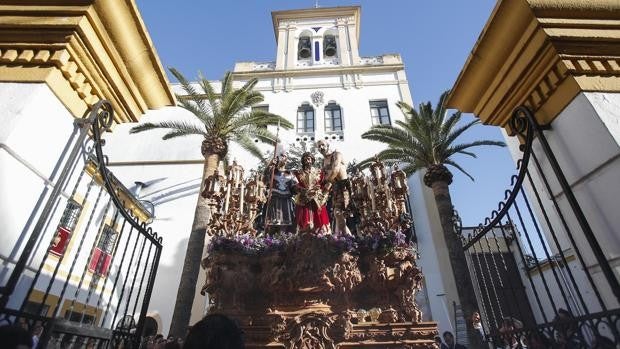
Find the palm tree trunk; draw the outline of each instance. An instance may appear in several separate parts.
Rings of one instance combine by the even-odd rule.
[[[467,326],[469,347],[477,349],[482,347],[470,320],[473,314],[478,308],[473,287],[462,244],[459,237],[455,233],[452,219],[453,217],[453,207],[449,190],[449,186],[447,182],[442,180],[435,180],[431,185],[435,200],[438,210],[445,241],[446,243],[457,289],[458,296]]]
[[[199,193],[195,210],[191,233],[190,233],[181,277],[170,327],[169,334],[179,338],[184,338],[188,329],[195,293],[203,253],[207,225],[210,214],[206,199],[201,196],[199,188]],[[201,187],[204,179],[213,174],[219,163],[220,157],[218,154],[206,154]]]

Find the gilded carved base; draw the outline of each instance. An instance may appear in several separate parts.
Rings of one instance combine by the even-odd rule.
[[[333,243],[328,239],[305,235],[276,249],[265,250],[250,254],[241,251],[220,249],[213,251],[202,261],[207,273],[203,292],[208,292],[211,304],[210,312],[226,314],[238,320],[244,330],[246,346],[250,348],[279,347],[292,349],[329,348],[436,348],[433,339],[438,330],[435,322],[421,322],[422,315],[414,301],[416,292],[421,288],[422,274],[416,265],[414,249],[402,247],[376,249],[360,246],[346,247]]]

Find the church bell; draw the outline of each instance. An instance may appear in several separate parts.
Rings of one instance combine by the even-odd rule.
[[[325,35],[323,44],[324,50],[324,56],[328,57],[332,57],[336,55],[337,49],[336,39],[334,35]]]
[[[305,59],[311,57],[311,41],[310,37],[304,36],[305,37],[300,37],[298,45],[298,57],[302,59]]]

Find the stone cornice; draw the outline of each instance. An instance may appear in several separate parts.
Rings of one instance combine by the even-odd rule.
[[[146,110],[175,104],[174,96],[168,85],[167,78],[133,0],[59,0],[39,1],[35,0],[9,1],[0,4],[0,81],[27,82],[45,82],[74,116],[81,117],[87,109],[99,99],[109,99],[115,108],[116,122],[137,121]]]
[[[232,75],[236,78],[250,78],[255,77],[259,78],[282,77],[307,76],[316,76],[325,75],[344,74],[374,72],[392,72],[402,70],[404,70],[404,65],[399,63],[400,64],[386,64],[376,65],[354,66],[345,66],[323,67],[315,69],[297,69],[277,70],[259,71],[233,72]]]
[[[331,18],[346,19],[355,25],[355,29],[357,41],[359,42],[360,26],[361,10],[361,6],[344,6],[340,7],[326,7],[303,9],[294,10],[276,11],[272,12],[272,18],[276,43],[278,40],[278,28],[281,22],[288,21],[293,21],[301,19],[310,19]]]
[[[502,0],[496,6],[455,83],[448,101],[449,106],[465,112],[472,112],[487,124],[505,126],[513,109],[519,105],[524,104],[533,109],[541,124],[549,124],[580,91],[620,92],[620,2],[613,0]]]

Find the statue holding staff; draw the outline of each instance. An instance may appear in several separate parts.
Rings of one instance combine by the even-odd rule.
[[[285,169],[287,158],[286,154],[282,153],[275,158],[270,165],[268,169],[272,176],[272,182],[270,186],[271,193],[268,201],[265,213],[265,226],[267,230],[271,231],[294,232],[295,228],[295,222],[293,198],[294,190],[298,183],[296,176],[292,172]]]

